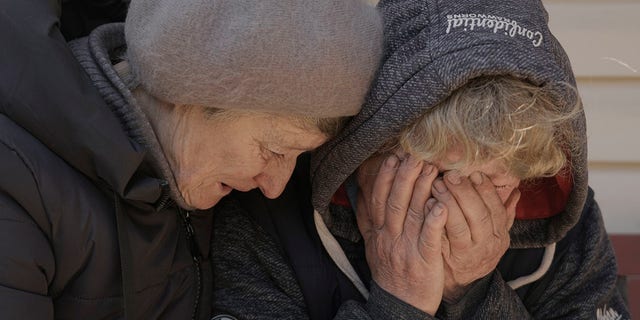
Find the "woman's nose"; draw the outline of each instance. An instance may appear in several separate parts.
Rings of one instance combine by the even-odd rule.
[[[254,179],[257,183],[262,193],[268,198],[273,199],[278,197],[284,190],[290,178],[295,167],[296,160],[294,159],[289,161],[269,165],[258,175]]]

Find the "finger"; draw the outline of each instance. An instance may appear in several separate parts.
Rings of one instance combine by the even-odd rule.
[[[427,212],[430,212],[438,201],[434,198],[431,198],[426,202]]]
[[[399,235],[403,232],[405,220],[417,178],[422,170],[423,162],[417,160],[414,156],[410,156],[401,161],[394,179],[386,204],[386,213],[384,223],[384,228],[393,236]]]
[[[404,231],[407,236],[413,239],[417,239],[426,215],[429,211],[425,209],[426,202],[431,196],[431,190],[433,182],[437,176],[437,170],[435,170],[434,166],[425,163],[420,174],[415,183],[407,214],[404,224]],[[436,199],[431,198],[435,203]]]
[[[378,171],[378,175],[374,181],[371,191],[370,199],[365,193],[363,196],[366,205],[370,211],[371,219],[374,228],[379,229],[384,225],[387,199],[388,199],[395,176],[397,168],[399,164],[399,159],[394,155],[390,155],[384,162]]]
[[[445,259],[444,260],[445,262],[450,258],[451,254],[451,248],[449,240],[446,234],[446,233],[447,232],[443,233],[441,242],[442,244],[442,255]]]
[[[471,234],[465,217],[456,200],[450,192],[441,178],[434,180],[432,191],[432,196],[445,205],[447,212],[447,221],[445,227],[447,237],[452,247],[464,248],[471,244]]]
[[[464,215],[469,227],[472,241],[477,242],[482,241],[492,235],[494,230],[491,218],[491,212],[487,207],[479,193],[474,188],[470,180],[466,177],[461,176],[457,170],[452,170],[446,174],[444,180],[448,189],[455,198]]]
[[[517,204],[521,196],[521,193],[518,188],[514,188],[516,189],[513,189],[510,195],[505,204],[506,208],[507,215],[506,224],[506,228],[507,232],[511,229],[512,225],[513,225],[516,214],[516,212]]]
[[[364,198],[361,193],[363,191],[359,190],[358,193],[356,206],[357,206],[356,212],[357,224],[360,232],[364,237],[367,241],[367,234],[372,231],[373,227],[373,222],[370,215],[368,207],[365,203]]]
[[[446,258],[450,256],[450,254],[451,250],[449,241],[445,232],[442,233],[442,238],[441,242],[442,246],[442,256]],[[430,198],[426,203],[426,211],[429,212],[433,209],[435,205],[435,204],[439,202],[434,198]]]
[[[432,264],[437,263],[442,263],[442,242],[444,233],[444,229],[447,219],[447,208],[442,204],[437,202],[429,212],[422,227],[418,242],[419,246],[418,251],[425,262]]]
[[[475,189],[481,197],[489,212],[490,216],[494,235],[499,237],[503,236],[508,229],[505,229],[507,225],[508,215],[506,211],[505,206],[497,191],[495,186],[487,176],[480,172],[473,172],[470,177]]]
[[[378,173],[386,160],[389,158],[389,154],[373,156],[364,161],[357,169],[356,180],[360,190],[362,190],[367,199],[369,199],[372,192],[375,180],[378,176]]]

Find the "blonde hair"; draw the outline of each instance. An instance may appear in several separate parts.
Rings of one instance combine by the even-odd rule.
[[[456,91],[444,101],[424,114],[419,120],[406,128],[395,142],[395,147],[400,146],[406,151],[430,162],[444,161],[448,150],[455,148],[462,150],[463,157],[453,165],[458,168],[473,164],[480,164],[496,159],[502,159],[506,169],[522,180],[531,178],[554,176],[567,164],[567,154],[571,152],[572,130],[568,124],[580,114],[583,106],[579,100],[574,106],[562,107],[554,104],[545,87],[539,87],[511,77],[501,76],[487,76],[474,79]]]

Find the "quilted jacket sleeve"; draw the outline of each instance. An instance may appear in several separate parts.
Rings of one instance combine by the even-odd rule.
[[[7,189],[7,182],[14,181],[22,181],[24,185],[31,184],[31,175],[17,155],[4,144],[0,143],[0,199],[0,319],[54,319],[53,305],[48,288],[55,271],[55,261],[50,243],[42,229],[36,222],[37,218],[32,217],[25,208],[13,199]],[[31,203],[37,205],[39,199],[32,199]],[[23,177],[19,180],[11,179],[13,177]],[[16,186],[15,190],[19,192],[20,186]]]

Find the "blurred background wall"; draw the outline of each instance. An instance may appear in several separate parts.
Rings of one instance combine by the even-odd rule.
[[[620,274],[626,282],[630,308],[634,319],[640,319],[640,0],[542,0],[549,13],[550,27],[569,55],[577,80],[580,93],[584,103],[588,127],[590,184],[601,207],[607,229],[616,251]]]
[[[640,233],[640,188],[638,184],[640,178],[640,1],[636,0],[543,0],[550,16],[550,28],[567,51],[576,75],[580,92],[583,98],[588,122],[590,178],[590,184],[595,189],[597,198],[605,215],[605,222],[610,233],[623,234],[631,234]]]

